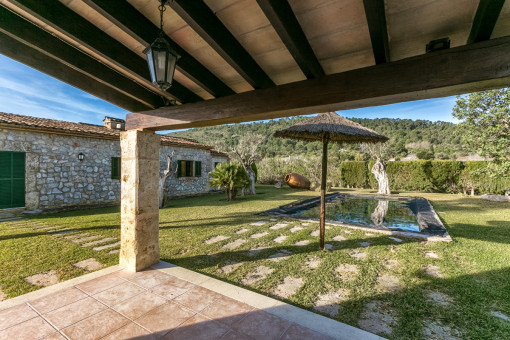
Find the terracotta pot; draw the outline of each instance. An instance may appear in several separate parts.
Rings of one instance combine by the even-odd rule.
[[[310,189],[310,187],[311,183],[309,179],[301,175],[294,173],[289,173],[284,178],[287,185],[293,188]]]

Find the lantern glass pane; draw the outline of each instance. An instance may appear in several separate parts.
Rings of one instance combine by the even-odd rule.
[[[154,84],[156,81],[155,73],[153,56],[152,49],[149,48],[146,52],[147,60],[149,68],[151,79],[151,80]]]
[[[167,82],[170,84],[172,84],[176,63],[176,58],[174,55],[170,54],[168,56],[167,76]]]
[[[165,50],[153,50],[155,63],[156,79],[157,82],[161,82],[167,80],[165,79],[166,73],[166,59],[167,54]]]

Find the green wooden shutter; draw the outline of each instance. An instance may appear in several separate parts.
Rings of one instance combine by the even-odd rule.
[[[121,158],[119,157],[112,157],[111,160],[111,178],[114,179],[120,179],[121,175]]]
[[[195,177],[201,177],[201,173],[202,169],[201,161],[195,161]]]
[[[25,203],[25,153],[19,152],[0,152],[0,208],[24,207]]]
[[[179,179],[182,175],[182,160],[178,160],[177,163],[177,176]]]

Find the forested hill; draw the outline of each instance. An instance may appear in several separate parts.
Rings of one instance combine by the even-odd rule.
[[[434,122],[423,120],[395,119],[384,118],[376,119],[359,119],[353,118],[351,119],[390,138],[389,144],[394,158],[402,158],[412,154],[428,154],[427,158],[446,159],[452,159],[469,154],[469,150],[465,150],[461,144],[461,139],[455,124],[446,122]],[[295,155],[309,153],[319,154],[321,150],[321,144],[275,138],[272,136],[275,131],[286,128],[306,119],[308,117],[292,117],[281,119],[245,124],[237,124],[198,128],[173,133],[169,135],[195,139],[201,143],[212,145],[218,145],[218,141],[225,143],[230,146],[237,142],[239,138],[249,132],[266,136],[259,149],[264,157]],[[345,157],[352,160],[359,151],[356,146],[346,146]],[[331,145],[333,151],[342,147],[337,145]]]

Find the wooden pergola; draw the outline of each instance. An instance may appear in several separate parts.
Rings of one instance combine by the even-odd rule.
[[[326,111],[372,106],[459,94],[510,85],[510,1],[496,0],[173,0],[166,6],[164,31],[173,48],[182,56],[178,63],[174,83],[166,92],[151,85],[147,64],[142,51],[157,37],[159,21],[158,0],[0,0],[0,53],[128,110],[126,131],[123,135],[122,235],[121,264],[136,271],[159,261],[157,202],[157,172],[157,136],[154,131],[249,121]],[[427,42],[449,37],[451,48],[425,53]]]

